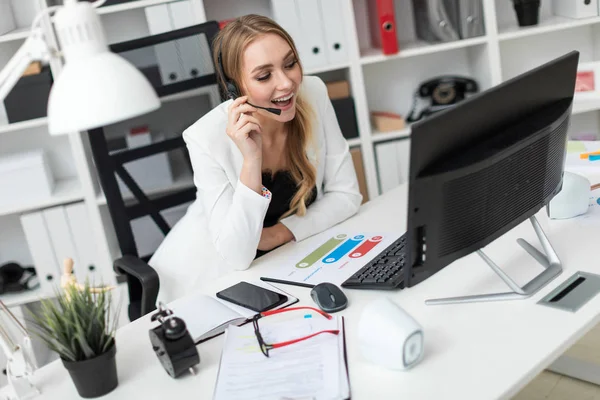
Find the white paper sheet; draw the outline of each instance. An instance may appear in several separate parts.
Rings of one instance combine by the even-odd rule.
[[[307,399],[325,400],[348,398],[349,387],[342,352],[342,332],[338,335],[325,334],[288,346],[271,350],[269,359],[260,352],[252,324],[239,327],[230,326],[227,331],[214,398],[218,400],[260,400]],[[259,320],[261,334],[266,342],[279,342],[307,335],[314,332],[326,329],[341,329],[341,323],[335,318],[331,320],[321,319],[316,316],[309,319],[300,319],[269,324],[267,318]]]
[[[389,233],[359,232],[340,232],[333,228],[306,240],[314,244],[309,253],[303,253],[289,259],[289,263],[281,266],[281,268],[269,274],[269,278],[276,278],[284,280],[314,284],[329,282],[339,285],[374,258],[405,233],[403,232]]]

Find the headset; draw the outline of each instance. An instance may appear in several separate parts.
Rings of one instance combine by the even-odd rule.
[[[240,92],[235,83],[226,76],[222,63],[222,43],[223,39],[221,39],[219,43],[219,51],[217,59],[218,69],[222,79],[225,84],[226,91],[227,95],[230,99],[234,100],[240,96]],[[281,110],[276,108],[263,107],[254,105],[249,102],[246,103],[256,108],[262,109],[277,115],[281,115]]]
[[[24,267],[14,262],[10,262],[1,266],[0,267],[0,294],[19,292],[21,291],[33,289],[40,285],[35,269],[32,267]]]

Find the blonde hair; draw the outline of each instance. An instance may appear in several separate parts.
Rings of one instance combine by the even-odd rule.
[[[287,32],[273,20],[263,16],[253,14],[240,17],[228,23],[216,36],[213,42],[213,56],[216,66],[221,56],[221,66],[227,79],[233,82],[241,92],[244,88],[240,85],[242,74],[242,56],[245,49],[252,41],[266,34],[274,34],[284,39],[289,45],[294,54],[302,73],[302,66],[300,62],[298,52],[293,40]],[[281,218],[294,214],[302,216],[306,214],[306,204],[312,194],[312,190],[316,182],[316,171],[306,155],[307,146],[312,143],[312,131],[313,111],[311,106],[304,98],[303,94],[299,92],[296,99],[296,113],[294,119],[285,123],[288,130],[286,149],[286,158],[288,162],[288,168],[298,190],[290,202],[290,208]],[[226,94],[226,84],[221,74],[217,73],[220,85]]]

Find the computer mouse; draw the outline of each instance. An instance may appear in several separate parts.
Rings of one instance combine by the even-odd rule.
[[[313,287],[310,293],[313,300],[320,309],[328,313],[333,313],[345,309],[348,302],[347,298],[339,287],[329,282],[325,282],[317,284]]]

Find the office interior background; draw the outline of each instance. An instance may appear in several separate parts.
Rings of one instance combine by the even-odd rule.
[[[410,143],[410,124],[406,119],[415,101],[422,111],[431,99],[414,95],[423,83],[439,77],[459,77],[476,82],[479,91],[492,87],[545,62],[573,50],[580,51],[580,62],[600,62],[600,9],[594,0],[594,14],[566,16],[563,3],[572,3],[574,12],[579,0],[541,0],[537,25],[519,27],[512,0],[482,0],[481,31],[450,40],[433,42],[425,40],[415,19],[413,7],[419,0],[393,0],[399,52],[385,55],[380,45],[372,40],[369,9],[374,0],[306,0],[306,10],[292,17],[310,19],[313,25],[343,32],[333,44],[326,32],[317,29],[307,30],[312,34],[295,36],[306,75],[317,75],[330,85],[330,94],[352,153],[365,202],[396,187],[407,180]],[[41,296],[51,296],[51,285],[59,281],[64,257],[77,255],[75,269],[77,275],[104,282],[116,282],[111,262],[120,256],[114,229],[95,166],[86,131],[59,136],[49,136],[45,108],[53,79],[61,73],[62,63],[54,61],[20,80],[0,108],[0,264],[16,262],[24,266],[35,266],[37,259],[52,259],[38,274],[43,284],[35,291],[0,296],[20,316],[20,306],[32,304]],[[98,9],[109,43],[114,44],[212,20],[222,22],[249,13],[262,14],[273,18],[286,27],[288,17],[277,3],[288,0],[110,0]],[[103,127],[113,150],[150,143],[160,138],[175,137],[222,100],[215,85],[171,94],[161,98],[162,107],[151,114]],[[0,0],[0,70],[4,67],[28,36],[33,18],[43,9],[56,4],[55,0]],[[130,171],[147,193],[158,194],[193,186],[192,171],[181,154],[163,154],[131,165]],[[600,98],[575,100],[569,136],[573,139],[600,140]],[[158,245],[164,236],[146,216],[133,224],[139,254],[150,254]],[[600,333],[593,332],[570,350],[579,357],[591,357],[600,362]],[[185,205],[162,212],[168,222],[175,223],[185,212]],[[549,373],[532,384],[549,387],[561,380],[560,376]],[[166,51],[163,61],[176,70],[190,60],[169,58]],[[523,398],[543,398],[551,392],[543,389],[526,391]],[[39,364],[49,361],[54,356],[39,349]],[[2,185],[14,184],[15,178],[20,181],[19,191],[6,191]],[[600,398],[600,392],[583,385],[590,398]],[[311,12],[325,9],[318,2],[331,2],[326,8],[336,13]],[[201,64],[201,73],[212,73],[210,64]],[[207,48],[201,48],[202,55],[208,56]],[[0,387],[7,383],[0,375]],[[185,73],[174,79],[184,79]]]

